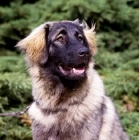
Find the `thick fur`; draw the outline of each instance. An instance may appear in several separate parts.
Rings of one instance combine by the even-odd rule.
[[[94,69],[94,62],[91,57],[96,53],[96,41],[94,29],[94,25],[91,29],[86,28],[77,21],[62,21],[60,22],[55,22],[45,23],[33,30],[31,34],[17,44],[25,53],[30,75],[32,80],[32,93],[34,100],[34,102],[29,110],[29,114],[32,120],[32,131],[34,140],[128,140],[128,138],[124,132],[112,102],[105,94],[105,93],[102,81],[99,75]],[[84,70],[85,69],[84,74],[78,75],[75,73],[75,76],[61,73],[57,69],[58,59],[62,59],[60,62],[66,63],[67,67],[65,69],[79,65],[79,62],[85,62]],[[84,56],[75,56],[78,55],[77,51],[79,51],[81,46],[86,52]],[[60,33],[60,37],[56,34],[61,27],[63,27],[65,32]],[[83,37],[78,36],[75,40],[75,34],[72,33],[76,30],[75,33],[77,32]],[[69,46],[73,49],[67,48],[63,50],[63,48]],[[68,50],[72,56],[68,56]],[[75,43],[70,45],[73,41]],[[67,39],[65,39],[63,43],[63,38]],[[66,61],[64,60],[62,58],[66,59]],[[61,33],[62,35],[62,40],[61,37]],[[65,45],[64,47],[61,45]]]

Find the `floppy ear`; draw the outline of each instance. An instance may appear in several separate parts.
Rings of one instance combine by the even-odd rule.
[[[95,28],[95,25],[92,25],[91,29],[88,28],[88,26],[84,29],[84,33],[88,42],[88,43],[93,55],[95,55],[97,52],[96,40],[95,31],[94,32]]]
[[[45,50],[47,42],[46,44],[46,35],[49,30],[47,29],[49,28],[47,23],[45,23],[36,28],[25,38],[16,44],[18,45],[14,46],[17,47],[26,53],[27,57],[28,57],[32,60],[34,61],[38,61],[40,58],[43,50]]]

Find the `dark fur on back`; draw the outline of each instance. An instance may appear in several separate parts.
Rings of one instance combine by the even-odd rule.
[[[33,30],[31,34],[17,44],[25,53],[30,75],[32,80],[32,94],[35,101],[31,106],[29,110],[29,114],[32,120],[32,131],[34,140],[128,140],[126,134],[124,133],[118,117],[116,113],[115,109],[111,101],[105,94],[103,84],[100,77],[94,69],[94,62],[92,56],[97,52],[96,45],[96,41],[94,29],[94,26],[89,30],[85,23],[81,24],[76,20],[75,21],[48,22],[41,25],[34,30]]]

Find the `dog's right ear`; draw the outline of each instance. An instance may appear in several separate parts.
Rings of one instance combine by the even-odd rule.
[[[47,45],[46,36],[47,34],[48,36],[49,28],[49,24],[45,23],[41,25],[33,30],[27,37],[20,41],[19,41],[15,47],[17,47],[23,51],[24,53],[25,51],[26,56],[30,59],[34,61],[39,61],[37,60],[41,59],[43,51],[46,50]],[[45,58],[46,60],[48,56],[45,56]]]

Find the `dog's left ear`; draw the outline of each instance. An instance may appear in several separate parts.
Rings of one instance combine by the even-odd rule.
[[[47,46],[46,35],[48,35],[49,29],[49,25],[46,23],[45,23],[36,28],[25,38],[16,44],[18,45],[14,46],[17,47],[23,51],[24,53],[25,51],[26,56],[30,59],[34,61],[37,61],[41,59],[41,57],[45,58],[46,60],[48,56],[46,56],[44,57],[43,51],[45,51]]]
[[[93,24],[90,30],[88,26],[87,25],[87,24],[83,23],[85,28],[84,27],[84,33],[88,42],[88,43],[93,55],[95,55],[97,52],[97,48],[96,39],[95,30],[94,32],[95,28],[95,24],[94,26]],[[85,27],[85,26],[86,26],[87,27]]]
[[[94,56],[97,52],[96,41],[95,30],[94,32],[95,28],[95,25],[92,25],[91,30],[85,21],[81,21],[78,19],[74,20],[73,23],[74,23],[81,26],[83,28],[84,32],[85,35],[89,45],[91,51]]]
[[[80,20],[78,19],[77,19],[72,22],[75,24],[80,24]]]

